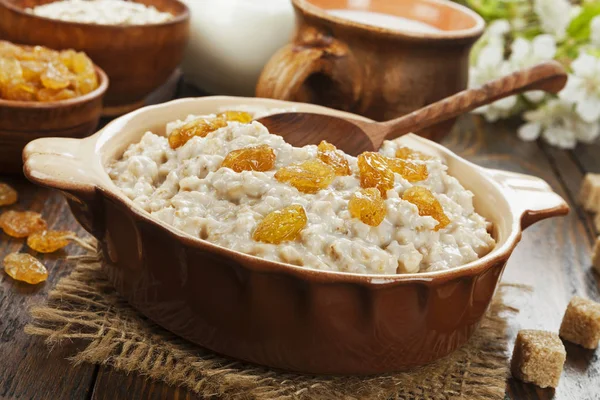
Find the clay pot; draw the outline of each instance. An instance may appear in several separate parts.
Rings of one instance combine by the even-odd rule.
[[[400,31],[359,23],[330,14],[327,10],[352,9],[346,0],[293,0],[297,19],[298,30],[292,42],[279,50],[266,65],[257,84],[256,96],[313,103],[355,113],[380,121],[399,117],[466,88],[468,81],[469,53],[471,47],[484,31],[484,20],[467,8],[445,0],[373,0],[360,5],[360,10],[394,15],[422,22],[439,29],[435,32]],[[417,133],[439,141],[451,128],[453,120]]]

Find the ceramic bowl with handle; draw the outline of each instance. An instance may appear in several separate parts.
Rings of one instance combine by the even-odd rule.
[[[19,101],[0,99],[0,173],[21,173],[23,168],[22,155],[23,149],[28,142],[38,138],[59,136],[80,138],[92,134],[96,129],[102,113],[103,97],[109,85],[107,76],[100,68],[96,67],[96,72],[98,80],[98,87],[90,93],[70,99],[49,102]]]
[[[474,194],[474,209],[493,223],[496,247],[481,259],[457,268],[434,272],[392,275],[365,275],[314,270],[266,260],[227,249],[184,233],[152,217],[126,197],[108,176],[105,165],[122,155],[127,146],[140,140],[146,130],[164,135],[165,123],[192,114],[207,114],[243,104],[268,108],[295,108],[299,111],[325,113],[344,117],[365,118],[318,106],[265,99],[225,97],[207,97],[195,99],[184,99],[141,109],[115,120],[93,136],[81,140],[54,138],[36,140],[27,146],[24,153],[26,175],[33,182],[63,191],[79,222],[100,241],[104,267],[117,291],[147,317],[174,333],[218,353],[255,363],[288,370],[324,374],[372,374],[406,369],[428,363],[446,355],[465,343],[476,329],[490,303],[509,257],[520,239],[522,229],[539,220],[568,213],[568,205],[543,180],[530,176],[479,167],[459,157],[440,145],[412,134],[399,139],[406,145],[443,159],[450,173]]]
[[[136,0],[139,2],[173,14],[175,18],[165,23],[142,25],[101,25],[61,21],[38,16],[26,12],[25,9],[52,2],[52,0],[1,0],[0,5],[0,37],[18,44],[41,45],[55,49],[73,49],[84,52],[107,73],[111,83],[104,102],[106,115],[118,115],[139,107],[147,95],[167,81],[181,61],[189,32],[189,11],[184,4],[176,0]]]

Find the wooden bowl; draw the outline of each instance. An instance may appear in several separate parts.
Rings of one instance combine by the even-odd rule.
[[[49,102],[37,102],[15,101],[0,99],[0,173],[22,173],[22,151],[27,143],[36,139],[51,136],[81,138],[89,135],[95,131],[102,112],[102,105],[103,97],[108,87],[108,78],[103,70],[96,67],[99,85],[94,91],[72,99]]]
[[[478,167],[437,144],[412,134],[402,136],[401,143],[445,160],[449,172],[473,192],[475,209],[494,225],[495,248],[482,258],[454,269],[412,274],[377,275],[315,270],[263,259],[231,250],[187,234],[157,219],[127,197],[111,180],[105,166],[122,155],[128,145],[139,141],[148,130],[164,135],[164,123],[196,113],[200,115],[231,108],[241,104],[266,108],[295,108],[301,112],[315,112],[344,117],[361,117],[318,106],[267,99],[218,97],[187,98],[140,109],[112,122],[93,136],[83,139],[44,138],[30,143],[24,151],[26,177],[36,183],[63,191],[78,221],[98,239],[103,252],[103,266],[117,291],[136,308],[158,324],[191,341],[221,354],[272,367],[309,373],[332,374],[370,374],[407,369],[431,362],[450,353],[468,341],[487,309],[508,258],[520,239],[522,229],[539,220],[568,213],[568,205],[543,181],[536,177]]]
[[[51,2],[53,0],[1,0],[0,5],[0,37],[16,43],[45,46],[55,49],[66,49],[71,48],[84,52],[107,73],[111,84],[104,101],[106,115],[116,115],[124,113],[140,106],[147,95],[166,81],[180,63],[189,33],[189,10],[184,4],[176,0],[136,0],[140,3],[155,6],[158,10],[169,12],[176,16],[173,20],[159,24],[122,26],[101,25],[67,22],[35,16],[25,12],[24,9]]]

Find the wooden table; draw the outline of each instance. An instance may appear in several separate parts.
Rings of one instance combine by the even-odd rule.
[[[577,294],[600,301],[600,277],[590,269],[591,243],[596,234],[590,216],[576,206],[575,202],[584,172],[600,172],[600,144],[581,146],[574,151],[561,151],[542,144],[521,142],[516,136],[516,122],[490,125],[475,117],[467,116],[461,119],[444,144],[480,165],[536,175],[548,181],[573,207],[569,216],[541,222],[528,229],[510,260],[503,281],[524,283],[533,286],[533,293],[516,293],[508,300],[522,310],[518,316],[510,319],[510,334],[513,339],[519,329],[536,328],[557,331],[569,298]],[[127,376],[108,367],[89,365],[73,365],[66,359],[80,344],[76,343],[55,349],[49,354],[42,340],[24,335],[23,328],[28,320],[26,309],[30,304],[43,302],[47,294],[59,279],[70,273],[70,264],[53,257],[45,257],[50,276],[46,283],[33,287],[18,283],[0,272],[0,399],[110,399],[189,399],[198,398],[185,390],[171,387],[134,375]],[[566,343],[568,358],[558,390],[543,389],[511,379],[507,380],[507,399],[549,399],[600,400],[600,350],[594,352]],[[21,197],[17,208],[39,211],[46,217],[52,229],[68,229],[84,234],[71,215],[60,194],[28,184],[25,180],[12,177],[0,177],[17,188]],[[0,234],[0,259],[10,252],[27,249],[23,242]],[[77,253],[77,248],[71,244],[67,251],[72,254]]]

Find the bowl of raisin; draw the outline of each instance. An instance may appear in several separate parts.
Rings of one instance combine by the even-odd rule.
[[[85,53],[68,50],[58,51],[40,46],[21,46],[0,40],[0,173],[16,173],[22,170],[21,152],[28,142],[41,137],[55,136],[80,138],[93,133],[101,116],[103,97],[108,85],[108,79],[105,73],[92,62]]]
[[[28,45],[40,45],[57,49],[72,49],[85,52],[109,77],[111,84],[105,96],[103,114],[110,116],[121,115],[140,107],[151,93],[168,81],[181,62],[189,35],[189,11],[186,5],[177,0],[146,0],[122,2],[132,7],[136,5],[156,8],[158,12],[171,14],[172,18],[165,21],[142,23],[108,23],[107,18],[119,20],[123,10],[115,8],[104,2],[73,2],[72,7],[82,3],[92,6],[97,3],[101,9],[92,14],[86,12],[75,20],[66,20],[55,14],[51,16],[36,9],[41,6],[50,6],[61,1],[43,0],[2,0],[0,4],[0,38]],[[120,2],[108,2],[113,5]]]

